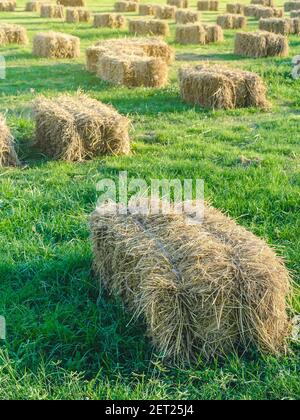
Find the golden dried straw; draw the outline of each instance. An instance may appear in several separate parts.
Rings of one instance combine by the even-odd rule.
[[[41,4],[40,16],[43,18],[64,18],[64,6],[60,5],[48,4]]]
[[[32,12],[36,12],[40,13],[41,6],[41,2],[39,1],[30,1],[32,2],[27,2],[25,7],[25,11]]]
[[[0,3],[0,12],[11,12],[15,11],[16,5],[16,1],[14,0],[13,1],[7,0],[1,0]]]
[[[164,6],[160,6],[158,5],[155,10],[155,16],[157,19],[168,20],[172,19],[173,21],[175,18],[175,14],[177,9],[176,6],[169,6],[171,5]]]
[[[139,6],[139,15],[146,16],[155,16],[156,10],[156,8],[159,6],[156,4],[142,4],[140,5]]]
[[[85,7],[86,5],[86,1],[84,0],[58,0],[57,3],[58,4],[62,5],[66,7]]]
[[[9,44],[17,44],[24,45],[28,44],[28,38],[26,29],[24,27],[17,25],[4,23],[0,23],[0,46],[3,46]]]
[[[268,7],[275,7],[275,1],[273,0],[251,0],[251,4],[256,5],[260,5]]]
[[[244,14],[245,5],[240,3],[231,3],[226,5],[226,11],[231,14]]]
[[[190,23],[182,25],[177,25],[176,30],[176,42],[183,45],[190,44],[206,44],[214,42],[221,42],[224,40],[223,29],[218,25],[204,25],[200,23]]]
[[[0,167],[4,167],[11,166],[15,167],[20,165],[20,163],[15,150],[14,143],[14,139],[7,125],[5,117],[0,113]]]
[[[94,27],[105,27],[115,29],[122,29],[126,27],[126,18],[122,15],[114,13],[107,13],[105,14],[95,14],[94,17]]]
[[[247,18],[244,16],[237,14],[224,14],[226,15],[221,15],[217,17],[217,24],[224,29],[242,29],[246,28],[247,24]]]
[[[92,16],[91,12],[87,9],[82,7],[73,7],[71,8],[67,8],[66,11],[66,22],[69,23],[89,22],[90,22]]]
[[[299,35],[300,31],[300,18],[293,18],[295,19],[287,18],[270,18],[268,19],[260,19],[259,24],[259,29],[265,31],[272,32],[278,34],[286,35],[293,34]]]
[[[133,12],[137,12],[138,10],[138,3],[133,1],[119,1],[115,3],[114,7],[115,11],[120,13]]]
[[[200,11],[218,11],[219,7],[219,1],[217,0],[201,0],[197,2],[197,9]]]
[[[176,6],[177,8],[181,8],[185,9],[188,8],[188,0],[167,0],[167,4],[172,6]]]
[[[80,39],[71,35],[62,33],[54,32],[38,33],[33,39],[33,55],[42,57],[55,58],[76,58],[80,56]]]
[[[199,17],[199,12],[187,9],[178,9],[175,14],[175,16],[176,24],[180,24],[195,23],[199,21],[200,15]]]
[[[263,31],[258,31],[256,32],[240,32],[236,34],[235,41],[235,46],[234,53],[238,55],[255,58],[258,57],[279,56],[284,57],[288,56],[289,51],[289,47],[287,37],[281,35]]]
[[[164,21],[165,20],[154,19],[144,20],[140,19],[138,20],[130,20],[129,23],[129,31],[131,34],[143,36],[162,36],[164,37],[169,35],[170,33],[168,22]]]

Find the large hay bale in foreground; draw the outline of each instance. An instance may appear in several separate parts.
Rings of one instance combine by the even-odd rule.
[[[172,6],[176,6],[178,8],[184,9],[188,8],[188,0],[167,0],[167,4]]]
[[[241,32],[236,34],[235,41],[235,46],[234,53],[238,55],[255,58],[259,57],[278,56],[284,57],[288,56],[289,50],[288,42],[287,37],[281,35],[263,31],[258,31],[256,32]]]
[[[251,0],[251,4],[256,5],[260,5],[268,7],[275,7],[275,3],[274,0]]]
[[[159,4],[156,8],[155,14],[155,18],[164,20],[175,19],[175,14],[177,9],[176,6],[168,6],[170,5],[164,6],[159,6]]]
[[[92,16],[90,11],[88,9],[79,7],[81,8],[67,8],[66,11],[66,22],[69,23],[89,22],[90,22]]]
[[[80,56],[80,38],[67,34],[55,32],[38,33],[33,39],[33,55],[41,57],[54,58],[76,58]]]
[[[15,44],[24,45],[28,44],[28,38],[26,28],[14,24],[0,23],[0,46],[4,46],[8,44]]]
[[[268,19],[260,19],[259,24],[259,29],[264,31],[273,32],[273,33],[285,35],[294,34],[298,35],[300,32],[300,18],[296,18],[292,19],[288,18],[270,18]]]
[[[300,10],[300,1],[290,1],[292,2],[288,2],[284,3],[284,10],[287,12],[295,11]]]
[[[57,4],[64,5],[62,6],[69,7],[85,7],[86,5],[86,1],[84,0],[57,0]]]
[[[128,154],[130,150],[130,142],[128,132],[129,120],[121,115],[113,108],[82,94],[78,94],[74,96],[66,95],[59,95],[54,99],[50,99],[43,97],[39,97],[33,104],[33,113],[36,123],[36,145],[39,150],[47,156],[58,160],[75,161],[81,161],[98,156]]]
[[[293,18],[300,18],[300,10],[298,11],[294,10],[290,12],[290,17]]]
[[[219,1],[217,0],[201,0],[197,2],[197,9],[200,11],[218,11],[219,7]]]
[[[197,12],[187,9],[178,9],[176,12],[175,16],[176,24],[181,24],[194,23],[199,21],[199,12],[195,11]]]
[[[36,12],[40,13],[41,5],[42,3],[39,1],[30,1],[32,2],[27,2],[25,6],[25,11],[32,12]]]
[[[48,4],[43,4],[41,5],[40,16],[42,18],[58,18],[63,19],[64,17],[65,12],[64,11],[64,6],[60,5]]]
[[[166,21],[157,19],[143,20],[139,19],[141,20],[130,20],[129,23],[129,32],[132,34],[144,36],[150,35],[150,36],[154,35],[159,36],[168,36],[170,33],[169,26],[167,22]]]
[[[100,291],[106,289],[110,294],[120,297],[136,317],[141,317],[146,324],[148,334],[156,348],[166,360],[182,363],[226,356],[231,352],[241,354],[254,349],[264,353],[278,354],[286,351],[286,341],[291,331],[291,325],[287,313],[287,302],[291,291],[289,274],[282,261],[266,243],[217,210],[206,205],[203,223],[189,224],[185,215],[175,213],[142,215],[116,214],[112,203],[111,208],[100,206],[90,218],[94,256],[94,265],[100,284]]]
[[[190,44],[200,44],[204,45],[213,42],[222,42],[224,38],[222,28],[218,25],[204,25],[200,23],[190,23],[192,24],[177,25],[176,30],[176,42],[183,45]]]
[[[180,70],[179,75],[181,96],[184,101],[190,104],[212,109],[227,109],[251,107],[268,108],[269,104],[266,98],[266,88],[262,80],[257,74],[249,72],[227,68],[218,65],[212,66],[206,65],[193,67],[185,67]]]
[[[114,7],[115,11],[119,13],[136,12],[138,11],[138,7],[139,7],[138,3],[133,1],[119,1],[115,3]]]
[[[139,7],[139,15],[147,16],[155,16],[157,6],[159,5],[155,4],[140,4]]]
[[[1,0],[0,3],[0,12],[11,12],[15,11],[16,5],[16,1],[14,0]]]
[[[242,29],[246,28],[247,24],[247,18],[244,16],[237,14],[224,14],[226,15],[221,15],[217,17],[217,24],[224,29]]]
[[[6,123],[4,116],[0,113],[0,167],[13,166],[18,166],[20,163],[17,156],[14,145],[14,140],[9,128]]]
[[[122,15],[114,13],[108,13],[106,14],[95,14],[94,17],[94,27],[105,27],[115,29],[122,29],[126,27],[126,18]]]
[[[244,4],[236,3],[226,4],[226,11],[231,14],[244,14],[244,10],[245,6]]]

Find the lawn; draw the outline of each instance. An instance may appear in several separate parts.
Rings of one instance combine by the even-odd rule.
[[[169,42],[176,48],[177,59],[171,70],[169,86],[163,89],[131,89],[109,86],[85,71],[84,49],[99,39],[129,35],[126,30],[117,31],[96,29],[90,24],[73,25],[54,20],[40,19],[37,14],[24,12],[24,0],[17,0],[18,5],[16,13],[0,13],[1,21],[25,25],[31,39],[37,32],[52,29],[81,37],[81,58],[74,60],[51,60],[35,58],[31,54],[31,46],[0,47],[0,54],[5,56],[7,67],[6,80],[0,80],[0,111],[6,115],[15,137],[24,166],[18,169],[0,169],[0,312],[7,320],[7,341],[0,343],[0,399],[300,399],[300,345],[294,342],[288,356],[278,359],[253,353],[242,358],[230,355],[226,361],[216,361],[209,364],[202,361],[192,367],[180,368],[164,365],[145,335],[143,321],[132,321],[131,316],[118,300],[104,295],[98,299],[98,286],[92,272],[92,255],[89,237],[88,217],[95,207],[97,198],[96,183],[104,177],[117,178],[119,171],[126,170],[131,178],[200,178],[205,180],[205,196],[216,207],[224,210],[241,224],[273,245],[284,258],[296,281],[300,283],[300,83],[290,77],[292,55],[300,54],[300,38],[290,36],[290,58],[244,59],[233,55],[234,31],[225,31],[225,43],[205,46],[179,46],[174,44],[174,24]],[[30,115],[31,102],[40,92],[53,97],[60,92],[75,92],[80,88],[94,98],[115,106],[120,113],[128,114],[132,122],[131,134],[133,149],[132,156],[101,158],[78,164],[51,161],[38,154],[32,147],[34,128]],[[184,64],[195,64],[203,59],[257,72],[266,82],[273,109],[267,112],[256,110],[208,111],[182,104],[177,81],[177,69]],[[92,11],[112,11],[112,0],[89,0],[88,5]],[[216,22],[216,13],[203,13],[203,21]],[[300,300],[295,298],[294,307],[299,312]],[[250,19],[251,30],[257,27],[257,21]],[[223,11],[227,2],[221,0]]]

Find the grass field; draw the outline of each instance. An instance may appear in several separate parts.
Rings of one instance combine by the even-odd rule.
[[[84,49],[99,39],[129,35],[124,31],[94,29],[90,24],[71,25],[55,20],[40,19],[37,14],[23,12],[25,1],[17,0],[18,6],[16,13],[0,13],[1,21],[25,25],[31,38],[39,31],[53,29],[81,37],[82,56],[76,60],[51,60],[34,58],[31,54],[31,47],[1,47],[0,51],[5,57],[7,65],[6,80],[0,80],[0,112],[5,113],[17,141],[24,167],[20,169],[0,169],[0,313],[7,319],[7,341],[0,343],[0,399],[173,399],[300,399],[300,344],[293,343],[290,356],[278,359],[252,354],[242,359],[232,355],[227,361],[204,364],[200,359],[197,365],[186,369],[164,366],[145,335],[142,322],[130,322],[131,317],[117,300],[104,296],[97,303],[98,289],[91,271],[92,254],[89,240],[88,215],[94,209],[97,197],[96,184],[103,177],[117,177],[120,170],[127,170],[130,177],[155,178],[201,178],[205,180],[205,194],[215,207],[225,210],[240,223],[278,248],[298,284],[300,280],[300,83],[290,78],[291,58],[244,59],[232,55],[234,31],[226,31],[224,44],[180,47],[174,44],[174,24],[168,41],[176,47],[177,59],[171,70],[170,85],[164,89],[129,89],[109,86],[84,70]],[[95,98],[115,106],[119,112],[129,115],[132,121],[133,154],[128,157],[110,157],[79,164],[48,161],[31,148],[34,129],[30,116],[30,103],[39,92],[53,97],[59,92],[76,92],[79,87]],[[257,110],[206,111],[185,105],[180,101],[176,70],[184,63],[194,64],[203,60],[216,61],[256,72],[264,78],[273,107],[268,113]],[[88,5],[92,11],[112,11],[112,0],[89,0]],[[290,40],[290,57],[300,53],[300,38],[292,36]],[[203,13],[203,20],[215,22],[216,13]],[[250,20],[251,29],[257,28],[257,22]],[[296,299],[294,305],[298,312],[300,302]],[[222,0],[222,11],[226,3]]]

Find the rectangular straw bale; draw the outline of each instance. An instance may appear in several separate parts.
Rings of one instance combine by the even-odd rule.
[[[288,56],[289,51],[289,47],[287,37],[281,35],[263,31],[259,31],[255,32],[240,32],[236,34],[235,41],[235,54],[243,56],[256,58],[257,57],[279,56],[284,57]]]
[[[115,155],[128,154],[130,151],[130,142],[128,132],[129,123],[128,119],[121,115],[112,107],[108,106],[81,93],[79,93],[73,96],[64,94],[58,96],[53,99],[49,99],[41,96],[33,102],[33,113],[36,124],[35,138],[37,148],[47,156],[57,160],[76,161],[81,161],[104,155]]]
[[[247,18],[244,16],[237,14],[224,14],[226,15],[221,15],[217,17],[217,24],[224,29],[244,29],[247,25]]]
[[[250,5],[248,6],[244,6],[244,15],[247,17],[254,17],[257,9],[257,5]]]
[[[156,10],[156,9],[158,5],[154,4],[140,4],[139,7],[139,15],[147,16],[155,16]]]
[[[66,22],[69,23],[89,22],[91,19],[91,13],[88,9],[79,7],[81,8],[67,8],[66,11]]]
[[[14,139],[12,135],[8,126],[7,125],[5,117],[0,113],[0,167],[14,166],[13,167],[19,166],[20,163],[16,153],[14,143]]]
[[[218,11],[219,7],[219,1],[217,0],[201,0],[197,2],[197,9],[200,11]]]
[[[133,12],[137,12],[139,6],[137,2],[131,1],[117,1],[114,6],[115,12],[122,13]]]
[[[17,44],[24,45],[28,44],[28,39],[27,32],[26,28],[19,25],[3,23],[0,23],[0,46],[2,45],[3,46],[9,44]]]
[[[172,6],[176,6],[178,8],[184,9],[188,8],[188,0],[167,0],[167,4]]]
[[[60,5],[48,4],[41,4],[40,17],[43,18],[64,18],[64,6]]]
[[[231,14],[244,14],[245,5],[244,4],[236,3],[226,4],[226,11]]]
[[[291,19],[291,34],[298,35],[300,35],[300,18],[295,18]]]
[[[15,11],[16,6],[16,2],[13,0],[1,0],[0,3],[0,12],[11,12]]]
[[[168,23],[164,20],[152,19],[148,20],[130,20],[129,23],[129,32],[132,34],[144,36],[149,35],[164,36],[168,36],[170,33],[169,27]]]
[[[95,14],[94,17],[94,27],[105,27],[115,29],[122,29],[126,27],[126,18],[122,15],[114,13],[107,13],[105,14]]]
[[[80,38],[67,34],[55,32],[38,33],[33,39],[33,55],[42,57],[55,58],[76,58],[80,56]]]
[[[288,35],[292,33],[293,33],[292,23],[292,19],[284,18],[270,18],[266,19],[260,19],[259,24],[259,29],[263,31],[265,31],[272,32],[277,34]]]
[[[257,19],[265,18],[278,17],[283,17],[283,9],[268,7],[257,5],[254,10],[254,17]]]
[[[290,17],[293,18],[300,18],[300,10],[298,11],[294,10],[290,12]]]
[[[270,7],[275,7],[275,1],[273,0],[251,0],[251,4],[256,5],[260,5]]]
[[[207,32],[202,24],[198,23],[189,23],[187,24],[181,25],[177,25],[176,30],[176,36],[175,38],[177,43],[184,45],[191,44],[201,44],[203,45],[207,43]]]
[[[25,7],[25,11],[32,12],[36,12],[40,13],[41,6],[41,2],[39,1],[30,1],[32,2],[27,2]]]
[[[211,24],[207,25],[204,25],[204,28],[206,32],[206,43],[211,43],[222,42],[224,39],[224,35],[223,30],[219,25],[215,24]]]
[[[58,4],[62,5],[66,7],[86,7],[86,1],[84,0],[58,0],[57,3]]]
[[[195,23],[199,21],[199,12],[187,9],[178,9],[176,12],[175,16],[176,24],[180,24]]]
[[[166,5],[168,6],[157,6],[156,9],[155,14],[155,18],[165,20],[171,19],[175,19],[175,14],[177,9],[176,6],[172,6]]]
[[[293,1],[284,3],[284,8],[285,12],[297,11],[300,10],[300,2],[299,0],[297,1]]]

